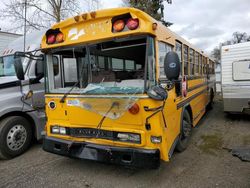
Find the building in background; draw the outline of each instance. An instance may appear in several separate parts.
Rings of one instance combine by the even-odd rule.
[[[5,47],[11,42],[17,38],[21,37],[23,35],[17,34],[6,32],[0,31],[0,51],[2,51],[4,47]]]

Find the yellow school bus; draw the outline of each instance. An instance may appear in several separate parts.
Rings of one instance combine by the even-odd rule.
[[[214,92],[214,62],[201,51],[145,13],[137,9],[131,8],[116,8],[86,13],[73,17],[52,26],[45,34],[42,40],[41,48],[45,56],[46,71],[45,75],[46,95],[46,107],[47,121],[43,147],[45,151],[74,158],[86,159],[137,167],[147,167],[154,168],[158,167],[161,161],[169,161],[174,151],[182,151],[187,148],[192,130],[197,124],[204,114],[207,106],[212,104]],[[55,72],[62,76],[57,81],[54,76]]]

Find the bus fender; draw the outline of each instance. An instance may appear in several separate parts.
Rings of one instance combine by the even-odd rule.
[[[174,151],[179,139],[181,131],[182,131],[182,126],[183,128],[182,124],[182,121],[180,123],[180,132],[176,137],[168,153],[169,160],[173,154]],[[184,112],[186,110],[188,110],[189,113],[191,113],[190,115],[192,120],[192,113],[192,112],[190,104],[189,103],[187,104],[184,106],[183,106],[181,114],[181,119],[180,117],[181,121],[183,118]]]

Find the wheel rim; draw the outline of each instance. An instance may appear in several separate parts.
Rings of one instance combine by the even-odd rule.
[[[186,139],[186,138],[190,137],[192,129],[191,124],[187,119],[187,118],[184,117],[183,121],[183,125],[182,129],[183,127],[182,134],[182,140]]]
[[[9,131],[7,135],[7,145],[10,150],[19,150],[24,145],[27,138],[27,132],[24,126],[22,125],[16,125],[12,127]]]

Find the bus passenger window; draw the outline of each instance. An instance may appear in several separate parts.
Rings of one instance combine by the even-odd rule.
[[[203,71],[203,75],[204,74],[208,73],[206,71],[206,59],[203,55],[202,58],[203,62],[202,60]]]
[[[168,52],[172,51],[173,47],[170,45],[163,42],[160,42],[158,43],[159,47],[159,68],[158,66],[159,70],[158,68],[159,72],[159,77],[162,78],[166,78],[164,70],[164,61],[165,57]]]
[[[115,70],[124,70],[124,66],[123,59],[112,58],[112,69]]]
[[[188,75],[188,46],[184,45],[184,75]]]
[[[190,68],[190,75],[194,75],[195,71],[194,72],[195,67],[194,62],[194,50],[192,49],[190,49],[189,52]]]
[[[203,74],[202,70],[203,71],[202,59],[202,55],[200,53],[199,56],[199,72],[201,76]]]
[[[195,75],[199,75],[199,56],[198,52],[195,52]]]
[[[135,68],[135,62],[131,60],[125,60],[125,70],[134,70]]]
[[[105,69],[105,60],[103,56],[98,56],[98,68],[101,69]]]

